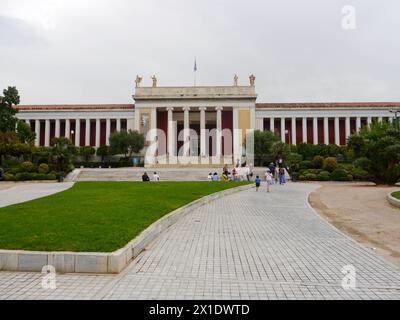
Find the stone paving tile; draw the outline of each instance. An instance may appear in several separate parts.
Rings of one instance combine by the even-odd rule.
[[[308,205],[307,194],[317,186],[297,183],[284,186],[273,186],[271,193],[257,192],[253,189],[234,194],[208,204],[187,215],[161,235],[140,257],[118,276],[57,275],[58,288],[54,291],[41,289],[41,274],[0,272],[0,299],[206,299],[400,299],[400,270],[385,261],[340,232],[317,215]],[[356,289],[345,290],[340,286],[344,275],[341,271],[344,265],[353,265],[356,269]]]

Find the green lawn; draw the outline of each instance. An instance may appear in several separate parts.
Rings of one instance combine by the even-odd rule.
[[[395,198],[399,199],[400,201],[400,191],[396,191],[398,192],[393,192],[391,195]]]
[[[78,182],[71,189],[43,198],[23,203],[0,208],[0,249],[18,249],[42,251],[111,252],[123,247],[131,240],[152,223],[173,210],[206,195],[247,183],[219,182],[160,182],[156,183],[130,182]]]

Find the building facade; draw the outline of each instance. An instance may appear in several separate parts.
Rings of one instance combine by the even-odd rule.
[[[389,111],[400,107],[399,103],[257,103],[254,81],[248,86],[208,86],[180,87],[158,87],[153,80],[153,87],[139,87],[138,82],[133,98],[135,104],[55,105],[18,105],[18,117],[28,123],[36,134],[36,146],[50,146],[54,137],[67,137],[77,146],[91,146],[96,147],[109,144],[109,137],[113,132],[123,130],[138,130],[146,135],[145,161],[148,165],[190,163],[208,164],[235,163],[252,156],[252,138],[254,130],[268,130],[277,132],[283,142],[292,144],[307,143],[317,144],[321,143],[343,145],[349,135],[374,121],[392,121],[394,114]]]

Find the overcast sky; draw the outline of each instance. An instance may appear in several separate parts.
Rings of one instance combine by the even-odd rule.
[[[400,101],[400,0],[239,0],[0,0],[0,87],[17,86],[21,95],[21,103],[131,103],[136,73],[143,76],[143,86],[151,85],[150,75],[156,74],[160,86],[193,85],[193,72],[194,56],[197,56],[197,85],[232,85],[235,72],[239,75],[239,84],[248,85],[248,74],[255,73],[258,102],[376,101]],[[351,4],[355,9],[356,29],[344,29],[342,7]]]

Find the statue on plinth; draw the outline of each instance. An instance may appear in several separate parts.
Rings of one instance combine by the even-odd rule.
[[[234,76],[234,86],[238,86],[238,76],[236,73]]]
[[[251,74],[249,77],[250,82],[250,86],[255,86],[255,82],[256,78],[254,75],[255,74]]]
[[[138,88],[139,87],[142,80],[142,77],[139,77],[139,75],[137,75],[135,81],[135,87]]]
[[[157,87],[157,79],[155,75],[154,75],[151,77],[152,81],[152,87]]]

